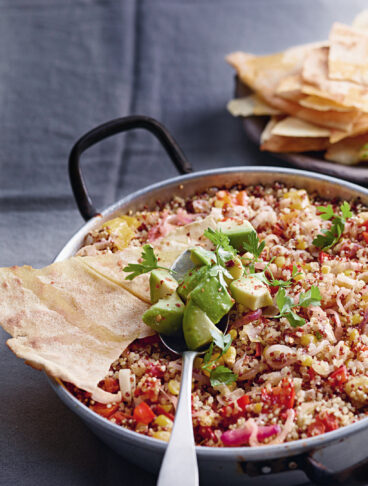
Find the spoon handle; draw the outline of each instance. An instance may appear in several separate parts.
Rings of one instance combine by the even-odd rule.
[[[198,486],[199,482],[198,475],[198,469],[192,423],[191,402],[192,375],[193,361],[197,353],[190,351],[183,352],[183,360],[180,393],[170,440],[162,463],[158,479],[157,486]]]

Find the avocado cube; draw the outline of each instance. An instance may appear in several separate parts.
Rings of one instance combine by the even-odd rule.
[[[194,265],[198,266],[205,265],[209,266],[216,262],[216,257],[213,251],[205,250],[205,249],[201,247],[195,247],[191,249],[191,253],[190,257]]]
[[[172,277],[168,270],[160,269],[156,269],[151,272],[150,277],[150,295],[151,303],[154,304],[161,299],[173,294],[175,291],[178,285],[177,281]]]
[[[267,286],[257,278],[253,276],[246,276],[234,281],[230,284],[230,291],[236,302],[241,304],[254,311],[260,308],[269,306],[273,304],[273,301]]]
[[[185,274],[177,289],[177,292],[182,299],[186,301],[190,292],[198,285],[200,281],[204,278],[208,271],[208,266],[199,266],[201,267],[194,268]]]
[[[225,314],[227,314],[233,305],[234,301],[229,294],[227,290],[220,282],[218,278],[210,276],[201,281],[192,291],[189,296],[190,300],[191,300],[206,313],[213,323],[217,324]]]
[[[185,308],[183,322],[183,331],[186,344],[190,350],[197,350],[202,348],[212,342],[214,333],[221,333],[210,319],[205,312],[193,303],[190,299]]]
[[[226,263],[226,267],[233,279],[238,279],[242,276],[244,272],[244,268],[241,260],[237,255],[230,260]]]
[[[159,333],[167,335],[180,335],[182,331],[182,325],[184,310],[184,304],[176,292],[170,296],[160,300],[149,308],[143,315],[142,318],[143,322]]]
[[[240,222],[233,220],[229,220],[218,223],[218,227],[225,235],[229,237],[230,243],[237,251],[243,250],[243,244],[247,236],[251,232],[255,232],[255,230],[251,224],[247,221]]]

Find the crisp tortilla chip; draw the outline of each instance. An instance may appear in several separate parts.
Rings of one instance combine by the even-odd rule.
[[[367,32],[368,32],[368,10],[364,10],[358,14],[354,19],[352,25],[353,28],[357,30],[361,30]]]
[[[325,158],[331,161],[346,165],[355,165],[362,161],[368,161],[367,157],[368,155],[367,150],[362,150],[363,146],[368,143],[368,133],[357,137],[345,139],[339,142],[334,144],[329,147],[325,154]]]
[[[257,95],[254,94],[247,97],[234,99],[229,102],[227,106],[228,111],[234,116],[241,116],[245,117],[254,115],[258,116],[269,115],[273,115],[280,114],[280,111],[272,107],[265,102]]]
[[[329,78],[339,80],[347,80],[368,86],[368,33],[355,30],[348,26],[339,23],[335,23],[332,28],[329,38],[330,42],[330,46],[328,60],[328,72]]]
[[[7,343],[14,353],[36,368],[45,370],[49,375],[74,384],[80,388],[91,393],[95,400],[106,403],[119,399],[119,394],[115,395],[105,392],[96,386],[105,377],[111,364],[134,339],[152,334],[152,330],[142,322],[141,316],[149,306],[123,288],[104,278],[83,264],[83,257],[75,257],[68,260],[53,264],[40,270],[33,269],[29,266],[5,268],[0,269],[0,324],[12,337]],[[101,263],[106,255],[99,255]]]
[[[329,48],[325,47],[311,49],[306,57],[303,67],[302,75],[305,82],[302,87],[302,92],[306,94],[319,96],[323,98],[327,98],[346,106],[352,106],[364,111],[368,111],[368,89],[364,86],[348,81],[328,79],[328,64]]]
[[[259,148],[264,151],[279,152],[294,152],[317,151],[323,150],[327,148],[329,144],[328,138],[314,138],[308,137],[304,138],[298,137],[287,137],[276,135],[271,135]]]
[[[276,94],[280,95],[282,97],[290,100],[299,102],[299,100],[304,96],[301,92],[302,82],[301,74],[297,74],[289,75],[282,79],[278,85],[276,90]]]
[[[271,135],[277,135],[286,137],[313,138],[320,138],[329,137],[331,134],[331,130],[294,117],[287,117],[275,124],[271,131]]]
[[[295,75],[301,72],[304,61],[315,45],[307,45],[289,49],[284,53],[280,53],[270,56],[253,56],[249,54],[238,52],[231,54],[227,57],[228,62],[235,68],[241,81],[247,85],[261,97],[270,105],[279,110],[289,115],[300,118],[315,124],[347,131],[351,130],[354,121],[358,114],[356,111],[346,113],[335,111],[322,112],[306,108],[302,106],[298,103],[289,99],[279,96],[276,92],[280,83],[285,77]]]
[[[300,99],[299,104],[303,106],[314,110],[321,111],[329,111],[331,110],[341,112],[347,112],[354,111],[354,108],[341,105],[338,103],[330,99],[322,98],[318,96],[309,95],[311,96],[306,96]]]
[[[272,130],[274,126],[278,123],[279,120],[278,117],[273,116],[275,117],[271,117],[261,134],[260,139],[260,143],[262,144],[264,143],[271,138],[272,134]]]

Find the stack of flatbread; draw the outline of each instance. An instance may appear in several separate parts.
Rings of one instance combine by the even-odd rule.
[[[269,115],[270,119],[261,136],[261,149],[274,152],[326,151],[324,155],[327,160],[349,165],[368,160],[368,11],[364,11],[356,17],[351,27],[340,23],[334,23],[330,32],[328,41],[294,47],[283,52],[268,56],[257,56],[242,52],[236,52],[229,55],[226,60],[236,69],[239,80],[253,92],[248,96],[230,101],[227,108],[234,116]]]
[[[155,333],[143,323],[141,316],[149,306],[150,299],[149,284],[149,274],[144,274],[133,280],[126,280],[127,274],[122,270],[127,264],[139,262],[142,248],[130,246],[119,252],[92,256],[75,256],[67,260],[55,263],[42,269],[34,269],[29,266],[0,268],[0,325],[13,337],[6,342],[11,350],[33,367],[44,370],[51,376],[71,383],[92,394],[92,398],[101,403],[107,403],[121,400],[120,392],[113,395],[101,389],[98,384],[107,374],[111,365],[132,341]],[[203,234],[205,229],[216,227],[216,219],[211,215],[201,220],[178,228],[165,237],[155,242],[155,251],[161,265],[170,267],[179,254],[188,248],[197,245],[205,246]]]

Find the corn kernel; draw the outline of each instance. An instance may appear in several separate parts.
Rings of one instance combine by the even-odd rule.
[[[235,329],[231,329],[229,332],[230,335],[233,341],[237,338],[238,334],[236,330]]]
[[[364,294],[363,296],[362,294],[361,300],[365,301],[363,302],[368,302],[368,294]]]
[[[346,276],[350,276],[355,277],[356,274],[354,273],[356,272],[350,269],[347,270],[345,270],[344,273]]]
[[[194,361],[193,367],[196,369],[200,369],[203,363],[203,358],[197,356]]]
[[[275,263],[278,268],[279,268],[283,267],[285,264],[286,260],[284,256],[278,256],[277,258],[276,256]]]
[[[260,403],[257,403],[253,405],[253,409],[254,413],[258,414],[261,413],[262,409],[262,403],[258,402]]]
[[[300,250],[305,250],[307,248],[307,244],[303,238],[299,238],[297,241],[296,248]]]
[[[153,432],[152,436],[157,439],[168,442],[170,438],[171,433],[168,431],[155,431],[157,432]]]
[[[304,280],[305,280],[305,274],[301,273],[300,275],[296,275],[294,278],[294,281],[297,282]]]
[[[169,412],[171,411],[173,406],[171,405],[173,404],[160,404],[160,406],[165,412]]]
[[[302,366],[309,367],[313,364],[313,360],[311,356],[308,355],[303,358],[302,363],[301,361]]]
[[[316,337],[314,335],[310,334],[303,334],[300,339],[300,341],[301,345],[306,346],[307,346],[312,343],[316,343],[317,341]]]
[[[350,331],[349,336],[349,341],[353,342],[357,340],[359,337],[359,331],[356,329],[354,329]]]
[[[214,206],[217,208],[223,208],[224,204],[224,201],[219,201],[221,200],[216,199],[214,203]]]
[[[328,274],[330,270],[330,267],[327,265],[322,265],[321,270],[323,274]]]
[[[311,266],[310,263],[307,263],[302,266],[304,270],[309,271],[311,270]]]
[[[173,421],[165,415],[161,414],[162,415],[158,415],[154,421],[154,423],[162,427],[167,427],[172,428],[173,424]]]
[[[177,380],[173,380],[173,379],[169,381],[168,386],[168,390],[171,394],[176,395],[178,395],[180,390],[180,384]]]
[[[352,317],[351,322],[352,325],[356,325],[360,323],[362,318],[361,317],[359,313],[354,313]]]
[[[233,365],[235,362],[236,355],[236,351],[235,347],[231,346],[230,346],[226,353],[223,356],[224,361],[226,365]]]

